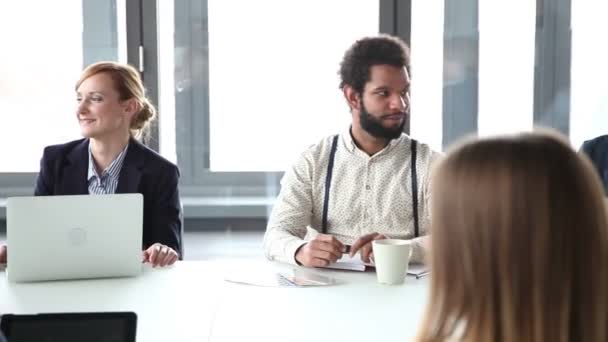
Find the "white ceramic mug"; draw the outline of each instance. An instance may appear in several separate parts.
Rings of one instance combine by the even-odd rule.
[[[381,239],[379,240],[374,240],[372,243],[373,254],[377,277],[379,283],[391,285],[402,284],[405,279],[412,250],[411,242],[407,240],[393,239]]]

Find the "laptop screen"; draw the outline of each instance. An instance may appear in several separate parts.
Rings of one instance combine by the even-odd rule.
[[[85,341],[96,342],[135,342],[136,330],[136,314],[131,312],[108,312],[104,313],[80,313],[25,315],[3,315],[1,320],[0,327],[10,342],[28,342],[32,341],[59,342]]]

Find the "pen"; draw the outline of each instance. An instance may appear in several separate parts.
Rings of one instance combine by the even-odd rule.
[[[415,275],[416,279],[420,279],[426,276],[431,272],[427,271],[419,274],[417,274]]]
[[[346,254],[350,253],[351,247],[351,245],[344,244],[346,245],[343,245],[342,253],[345,254]]]

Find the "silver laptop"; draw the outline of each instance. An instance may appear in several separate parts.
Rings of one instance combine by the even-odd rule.
[[[112,195],[80,195],[58,196],[20,197],[7,198],[7,236],[8,252],[7,275],[9,281],[16,282],[112,277],[135,276],[141,272],[142,264],[143,195],[139,194],[116,194]]]

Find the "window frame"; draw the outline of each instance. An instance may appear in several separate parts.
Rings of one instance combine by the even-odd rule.
[[[200,78],[193,82],[196,86],[190,91],[198,96],[189,95],[189,99],[180,103],[176,100],[176,112],[186,113],[181,119],[176,118],[177,131],[185,133],[177,135],[177,153],[181,173],[180,190],[183,196],[218,197],[267,198],[269,201],[277,196],[280,188],[280,180],[285,172],[215,172],[210,170],[209,111],[209,86],[208,55],[206,55],[204,64],[207,69],[201,75],[191,75]],[[411,10],[411,0],[404,1],[394,0],[379,0],[380,11],[379,32],[397,35],[409,43]],[[178,3],[189,8],[175,9],[176,17],[178,12],[199,13],[201,18],[206,18],[207,0],[187,0]],[[208,48],[208,31],[201,33],[195,30],[189,30],[190,47],[199,42],[204,50]],[[192,16],[179,16],[181,23],[187,22],[187,27],[192,27]],[[205,108],[201,113],[192,111],[194,101],[198,101],[197,108]],[[263,208],[260,214],[266,216],[269,208]],[[191,53],[188,60],[191,66],[193,57]],[[203,19],[202,27],[207,27],[207,21]],[[176,34],[188,34],[185,30]]]

